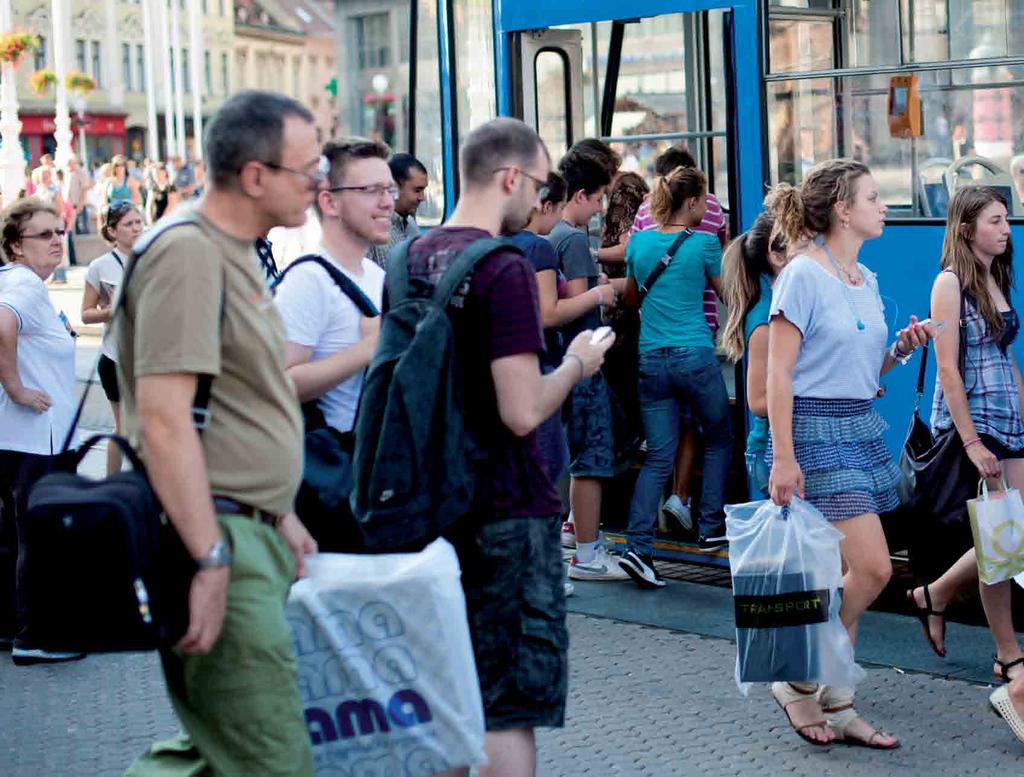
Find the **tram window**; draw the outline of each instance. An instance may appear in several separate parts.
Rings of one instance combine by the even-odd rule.
[[[773,184],[782,181],[795,183],[800,181],[807,170],[817,162],[835,156],[837,152],[835,133],[835,97],[832,79],[815,79],[813,80],[772,82],[767,85],[768,98],[770,178]]]
[[[913,14],[907,13],[908,0],[900,0],[904,5],[904,17],[910,20],[904,32],[907,50],[913,49],[911,61],[940,61],[950,59],[972,59],[982,57],[1015,56],[1024,54],[1024,4],[1017,0],[913,0]]]
[[[458,99],[457,111],[459,138],[464,138],[472,129],[496,117],[492,16],[491,3],[477,0],[451,0],[453,29],[455,30],[456,80],[455,88]]]
[[[832,0],[771,0],[770,5],[790,8],[813,9],[831,9],[833,4]]]
[[[536,86],[536,102],[537,130],[553,159],[560,159],[568,149],[570,134],[570,119],[569,115],[570,85],[568,79],[569,65],[564,53],[553,50],[541,50],[536,57],[534,64],[534,74]]]
[[[834,67],[833,50],[833,22],[828,20],[784,18],[771,20],[769,29],[770,43],[769,59],[771,72],[788,72],[810,70],[826,70]]]
[[[417,211],[417,221],[425,225],[435,225],[440,223],[444,215],[445,203],[440,93],[438,61],[436,3],[431,0],[412,0],[418,2],[416,87],[415,104],[415,154],[428,170],[428,186],[425,192],[426,198]]]
[[[599,22],[592,24],[561,25],[554,29],[577,29],[581,34],[582,46],[584,127],[586,135],[595,137],[600,135],[600,100],[603,93],[605,69],[607,61],[612,22]],[[594,55],[595,47],[597,52],[598,72],[594,74]]]
[[[850,13],[850,42],[848,66],[900,64],[900,33],[899,18],[900,10],[897,2],[873,2],[869,0],[854,0]]]

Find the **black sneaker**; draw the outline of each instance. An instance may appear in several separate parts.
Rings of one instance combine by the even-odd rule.
[[[723,528],[709,535],[700,535],[698,541],[698,548],[700,552],[712,552],[728,547],[728,541]]]
[[[86,654],[78,652],[63,652],[45,651],[40,649],[20,647],[15,645],[12,650],[12,659],[14,664],[18,666],[25,666],[46,663],[61,663],[79,660],[85,658]]]
[[[620,567],[642,588],[658,588],[666,586],[666,582],[657,571],[650,556],[638,553],[632,549],[628,549],[619,560]]]

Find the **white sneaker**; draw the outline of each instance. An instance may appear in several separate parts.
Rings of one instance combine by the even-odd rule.
[[[563,582],[564,596],[567,598],[573,595],[575,590],[574,585],[570,582]]]
[[[686,532],[692,532],[693,526],[692,517],[689,504],[682,501],[679,496],[672,494],[666,501],[662,507],[662,510],[674,518]]]
[[[574,555],[569,566],[568,577],[573,580],[596,581],[612,581],[629,579],[629,575],[620,567],[617,557],[613,557],[605,548],[599,547],[593,560],[585,563],[580,563]]]
[[[563,522],[561,530],[561,544],[563,548],[574,549],[576,548],[576,539],[574,523],[571,520]]]

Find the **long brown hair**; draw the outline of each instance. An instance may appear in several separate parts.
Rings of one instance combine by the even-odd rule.
[[[722,259],[722,276],[723,300],[729,312],[721,336],[721,350],[732,362],[738,362],[743,356],[746,347],[744,322],[747,315],[760,298],[760,279],[763,274],[773,274],[768,257],[772,232],[776,217],[769,211],[763,211],[755,220],[748,231],[731,241],[724,251]]]
[[[788,245],[797,246],[809,237],[827,232],[831,224],[834,205],[838,202],[852,202],[855,196],[857,179],[870,173],[869,168],[862,163],[849,159],[833,159],[816,164],[807,174],[799,187],[780,187],[778,193],[780,201],[777,216],[780,220],[780,229]]]
[[[972,243],[981,211],[995,201],[1006,207],[1006,200],[999,192],[991,188],[979,186],[968,186],[957,191],[950,202],[940,264],[941,270],[951,270],[958,278],[962,292],[972,296],[979,313],[985,321],[992,336],[998,338],[1004,330],[1004,321],[987,288],[984,264],[976,255],[972,247]],[[998,287],[1008,300],[1014,284],[1012,262],[1012,242],[1008,240],[1005,251],[993,259],[990,272]]]

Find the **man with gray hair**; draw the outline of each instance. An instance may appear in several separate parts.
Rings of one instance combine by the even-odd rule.
[[[136,245],[123,289],[125,313],[116,326],[124,419],[128,435],[141,449],[155,493],[197,565],[189,597],[190,624],[179,644],[161,654],[170,699],[186,733],[172,740],[155,744],[129,768],[127,774],[313,775],[313,754],[297,687],[292,639],[283,612],[289,586],[316,545],[292,511],[302,464],[302,424],[294,387],[285,373],[285,334],[259,269],[253,242],[274,226],[300,226],[325,174],[312,115],[295,100],[269,92],[245,91],[228,98],[206,128],[205,143],[209,177],[204,198],[184,206]]]

